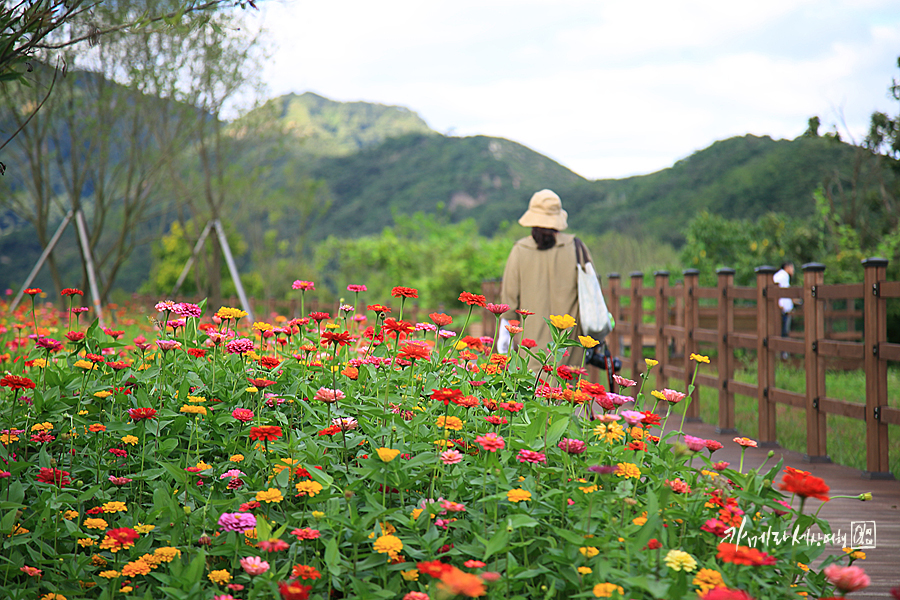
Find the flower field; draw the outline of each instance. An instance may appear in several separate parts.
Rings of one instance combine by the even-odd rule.
[[[853,549],[816,563],[825,548],[805,542],[802,533],[814,526],[827,534],[830,526],[815,515],[823,501],[851,502],[830,496],[826,482],[784,464],[738,465],[715,461],[719,442],[683,435],[669,407],[689,400],[689,390],[655,390],[617,376],[618,394],[586,379],[584,370],[563,365],[563,352],[597,342],[574,334],[574,319],[564,314],[548,318],[554,340],[548,349],[519,338],[521,322],[509,326],[515,344],[508,355],[491,353],[495,340],[466,335],[472,311],[486,309],[498,317],[507,309],[468,292],[460,294],[465,320],[433,312],[425,324],[403,321],[404,304],[417,297],[415,288],[395,287],[388,304],[364,304],[365,285],[350,285],[356,305],[249,324],[240,309],[160,301],[140,336],[79,322],[80,308],[53,310],[31,304],[0,321],[0,460],[0,598],[58,600],[127,598],[196,600],[342,598],[529,598],[787,599],[843,596],[869,584]],[[299,295],[315,292],[312,282],[294,282]],[[529,359],[545,365],[537,374],[527,369]],[[81,295],[70,288],[61,305]],[[697,370],[709,360],[694,355]]]

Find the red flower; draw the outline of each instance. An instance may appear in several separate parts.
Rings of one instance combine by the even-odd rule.
[[[260,507],[261,503],[255,500],[254,500],[243,503],[239,506],[240,512],[249,512]]]
[[[626,448],[630,450],[641,451],[646,451],[646,446],[644,442],[635,440],[627,444]]]
[[[198,358],[204,358],[207,351],[204,349],[194,348],[187,349],[187,353],[192,356]]]
[[[431,399],[437,401],[442,401],[446,407],[450,402],[462,397],[463,395],[461,390],[458,389],[442,388],[440,389],[432,389]]]
[[[502,417],[498,417],[493,415],[485,417],[484,416],[484,420],[494,425],[498,425],[505,424],[508,422],[506,418]]]
[[[5,375],[0,381],[0,387],[8,387],[14,390],[23,389],[35,389],[35,383],[27,377],[15,375]]]
[[[272,369],[276,367],[281,364],[282,360],[276,357],[263,356],[265,357],[260,357],[257,361],[258,364],[264,368],[268,369]]]
[[[807,472],[787,467],[782,481],[779,485],[779,489],[801,496],[803,498],[811,497],[819,499],[824,502],[829,501],[828,493],[830,489],[823,479],[813,476]]]
[[[27,294],[33,296],[43,293],[43,290],[40,288],[28,288],[24,290],[24,294]]]
[[[114,370],[123,370],[130,367],[130,364],[124,361],[115,361],[111,362],[106,362],[105,364]]]
[[[282,436],[282,429],[277,426],[259,426],[257,427],[251,427],[249,437],[251,440],[266,441],[273,441]]]
[[[336,332],[326,331],[321,334],[322,339],[321,343],[323,346],[332,343],[338,346],[350,345],[352,341],[352,335],[347,331],[338,333]]]
[[[332,436],[341,431],[340,427],[335,425],[326,428],[318,432],[318,436]]]
[[[127,527],[111,529],[106,532],[106,535],[113,539],[121,546],[126,546],[133,543],[140,536],[134,529]]]
[[[309,591],[313,587],[299,584],[295,582],[289,582],[279,581],[278,584],[279,591],[283,600],[307,600],[309,596]]]
[[[366,309],[378,313],[390,313],[391,311],[390,307],[388,307],[378,304],[373,305],[368,305]]]
[[[531,349],[537,346],[537,344],[535,340],[527,338],[526,338],[522,340],[521,344],[523,347]]]
[[[70,331],[65,334],[65,337],[71,342],[77,342],[83,340],[85,336],[85,332]]]
[[[127,457],[127,451],[117,448],[113,448],[109,450],[109,453],[111,453],[118,457]]]
[[[535,313],[530,311],[518,309],[515,312],[520,315],[526,317],[532,315],[536,314]]]
[[[398,286],[393,288],[391,292],[392,297],[418,298],[418,292],[415,288],[403,287]]]
[[[428,360],[430,356],[430,348],[422,343],[406,343],[396,357],[409,360],[414,360],[419,359],[424,360]]]
[[[482,295],[473,294],[468,292],[462,292],[459,297],[459,301],[471,306],[476,305],[481,307],[485,307],[486,303],[486,297]]]
[[[604,386],[600,384],[596,383],[592,383],[583,379],[579,381],[578,386],[580,390],[594,397],[606,396],[606,391]]]
[[[754,600],[746,591],[735,589],[730,589],[723,586],[719,586],[708,591],[703,597],[704,600]]]
[[[644,415],[644,419],[641,422],[642,425],[650,426],[657,425],[661,424],[661,417],[657,414],[650,411],[639,411]]]
[[[235,408],[232,412],[232,416],[237,420],[243,423],[246,423],[252,421],[254,414],[252,410],[241,408]]]
[[[428,315],[432,321],[439,327],[443,327],[452,323],[453,320],[451,316],[443,313],[432,313]]]
[[[258,542],[257,546],[261,549],[267,552],[275,552],[287,550],[290,546],[287,543],[280,539],[271,539],[269,540],[265,540]]]
[[[774,557],[770,556],[765,553],[753,548],[723,542],[718,545],[717,558],[725,562],[742,565],[760,566],[763,565],[774,565],[776,561]]]
[[[133,408],[128,410],[128,415],[135,421],[147,419],[151,419],[155,418],[157,410],[150,408]]]
[[[439,561],[429,561],[425,562],[420,562],[416,564],[419,571],[432,577],[439,578],[444,574],[448,572],[452,569],[451,565],[442,563]]]
[[[92,362],[97,363],[101,363],[105,362],[104,358],[100,355],[89,353],[85,355],[85,358]]]
[[[567,365],[561,365],[556,368],[556,373],[559,378],[563,380],[570,381],[573,379],[572,371]]]
[[[83,296],[84,292],[81,290],[73,288],[66,288],[61,291],[61,296],[71,296],[76,295]]]
[[[506,410],[510,412],[515,413],[520,412],[524,407],[524,403],[514,402],[500,402],[498,405],[500,409]]]
[[[330,318],[330,314],[326,312],[311,312],[309,316],[316,321],[319,322]]]
[[[662,545],[657,539],[653,538],[654,539],[650,539],[644,549],[652,550],[661,548],[663,546]]]
[[[383,329],[386,331],[394,331],[398,333],[410,333],[415,330],[415,326],[411,323],[404,321],[398,321],[392,318],[387,318],[384,323]]]
[[[247,378],[248,382],[255,387],[259,389],[263,389],[272,385],[277,382],[270,380],[262,378]]]
[[[66,471],[60,470],[53,468],[40,468],[40,471],[36,479],[40,482],[57,485],[63,488],[71,482],[69,478],[70,473]]]

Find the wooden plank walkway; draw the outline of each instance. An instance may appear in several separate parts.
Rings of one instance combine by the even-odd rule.
[[[893,480],[873,480],[863,479],[861,471],[840,465],[825,463],[809,463],[803,461],[803,455],[779,447],[769,448],[749,448],[744,457],[744,469],[758,467],[765,460],[770,448],[776,452],[771,464],[783,456],[785,465],[811,472],[814,476],[822,478],[831,488],[830,495],[856,495],[866,492],[872,492],[873,500],[865,502],[848,499],[833,499],[825,504],[819,515],[830,523],[833,532],[847,532],[848,545],[851,538],[850,527],[852,522],[875,522],[875,548],[864,550],[867,559],[853,563],[863,568],[871,579],[870,588],[851,594],[853,600],[862,600],[868,598],[889,598],[889,589],[900,586],[900,482]],[[740,460],[740,447],[732,441],[736,434],[719,434],[713,425],[700,422],[688,422],[684,428],[686,434],[719,441],[724,447],[713,455],[716,460],[729,462],[736,467]],[[828,548],[833,553],[842,554],[841,548]],[[860,452],[864,451],[866,445],[860,440]],[[817,507],[819,501],[813,500],[809,503]]]

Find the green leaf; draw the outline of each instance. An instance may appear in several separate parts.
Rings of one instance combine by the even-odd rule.
[[[339,577],[342,571],[340,563],[340,555],[338,549],[337,540],[334,538],[330,538],[326,543],[324,558],[327,567],[332,576]]]
[[[502,526],[495,533],[485,547],[485,552],[483,560],[487,560],[491,556],[507,547],[509,540],[509,532],[506,526]]]

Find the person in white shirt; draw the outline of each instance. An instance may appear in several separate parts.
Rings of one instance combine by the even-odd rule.
[[[781,333],[782,337],[789,337],[791,325],[791,312],[795,306],[791,298],[781,298],[777,301],[782,312],[782,328]],[[790,287],[790,279],[794,272],[794,266],[792,262],[788,261],[781,264],[780,270],[775,273],[773,277],[775,283],[780,287],[785,288]],[[785,359],[788,357],[786,352],[782,352],[782,358]]]

